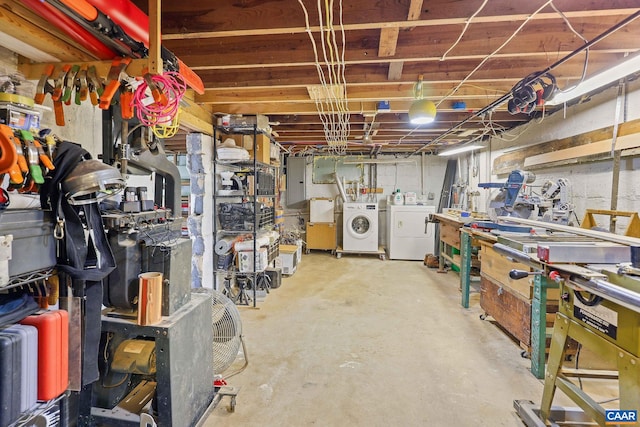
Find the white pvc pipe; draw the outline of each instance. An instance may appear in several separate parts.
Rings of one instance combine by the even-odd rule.
[[[340,195],[343,201],[343,203],[346,203],[347,201],[347,197],[343,184],[337,174],[338,173],[334,173],[336,183],[338,187]]]

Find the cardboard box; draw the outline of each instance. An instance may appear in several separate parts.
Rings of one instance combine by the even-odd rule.
[[[310,201],[310,223],[332,223],[335,221],[334,216],[334,200],[331,198],[311,198]]]
[[[295,273],[297,267],[298,259],[297,260],[298,246],[296,245],[279,245],[279,255],[280,265],[282,269],[282,274],[287,275],[291,275]]]
[[[267,248],[262,247],[258,249],[257,265],[254,270],[254,251],[241,251],[237,253],[237,258],[238,268],[240,272],[251,272],[255,271],[257,272],[264,271],[268,264],[268,257]]]
[[[266,164],[270,164],[270,146],[271,142],[269,137],[266,135],[260,134],[256,135],[256,139],[255,144],[257,148],[257,159],[258,161]],[[251,147],[247,148],[249,152],[252,159],[254,155],[254,151]]]
[[[306,224],[306,233],[307,249],[334,250],[337,248],[336,235],[336,227],[335,223],[312,223],[310,222]]]

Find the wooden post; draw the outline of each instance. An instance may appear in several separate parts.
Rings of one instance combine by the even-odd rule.
[[[461,303],[462,307],[469,308],[469,299],[471,275],[472,245],[472,239],[470,233],[467,231],[461,230],[461,261],[460,272],[461,294],[462,292]]]
[[[163,66],[161,54],[161,0],[149,0],[149,48],[148,65],[149,73],[154,74],[160,74],[163,70]]]

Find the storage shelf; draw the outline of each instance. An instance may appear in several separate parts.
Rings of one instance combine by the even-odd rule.
[[[460,255],[454,256],[452,256],[445,254],[440,253],[442,257],[450,262],[457,267],[460,267],[461,261]]]
[[[242,188],[231,194],[220,194],[214,190],[213,198],[216,212],[213,231],[216,239],[222,236],[233,236],[250,235],[256,241],[259,231],[275,229],[275,207],[278,189],[277,166],[262,162],[268,160],[269,143],[262,136],[266,135],[271,143],[275,142],[271,136],[259,130],[255,125],[244,127],[214,127],[214,140],[217,134],[236,135],[253,135],[252,145],[254,157],[250,159],[238,160],[222,160],[217,157],[217,150],[214,150],[213,172],[215,176],[221,170],[230,171],[238,174],[242,173]],[[231,253],[214,256],[214,265],[217,277],[224,275],[223,291],[232,292],[240,288],[238,295],[230,295],[237,304],[252,304],[256,307],[256,300],[269,288],[263,289],[264,281],[261,276],[265,274],[263,269],[255,270],[256,266],[261,267],[264,260],[264,249],[261,263],[258,250],[253,255],[253,271],[237,271],[235,255],[231,259]],[[279,251],[279,245],[277,241],[267,248],[267,257],[266,268],[275,261]],[[242,137],[242,144],[248,149],[249,139]],[[260,153],[267,154],[267,158],[259,157]],[[258,146],[258,135],[263,145]],[[239,280],[235,281],[236,276]]]
[[[53,275],[54,267],[50,267],[39,271],[32,272],[17,276],[11,276],[9,283],[5,286],[0,287],[0,290],[5,290],[30,284],[39,281],[47,279]]]
[[[215,163],[222,166],[232,166],[249,168],[253,169],[254,165],[253,159],[237,160],[227,160],[215,159]],[[259,161],[255,161],[255,166],[258,167],[274,169],[280,165],[275,165],[264,163]]]
[[[11,426],[18,427],[27,427],[36,425],[38,424],[34,423],[35,419],[40,416],[44,416],[50,411],[55,409],[59,404],[62,400],[66,398],[66,394],[63,394],[53,399],[45,402],[38,402],[33,408],[26,412],[21,415],[16,422],[12,423]]]
[[[241,194],[237,194],[235,195],[216,195],[216,198],[226,198],[224,199],[233,198],[243,198],[245,199],[257,197],[257,198],[261,197],[268,198],[274,198],[278,196],[274,194],[263,194],[253,195]]]

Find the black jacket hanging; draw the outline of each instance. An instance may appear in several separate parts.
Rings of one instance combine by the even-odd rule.
[[[101,326],[102,281],[115,267],[114,257],[107,240],[97,202],[76,206],[70,204],[61,190],[62,183],[80,162],[91,159],[90,154],[77,144],[64,141],[57,146],[54,162],[55,169],[45,177],[45,182],[40,188],[41,205],[43,209],[52,209],[55,218],[63,222],[64,236],[59,247],[57,265],[58,271],[66,273],[72,279],[74,295],[84,298],[83,347],[83,360],[82,375],[83,385],[89,384],[100,378],[97,364]]]

